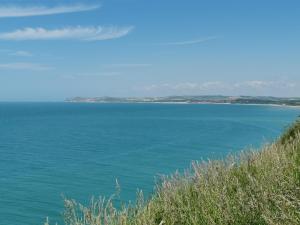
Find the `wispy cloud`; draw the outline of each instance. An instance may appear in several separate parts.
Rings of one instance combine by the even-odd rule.
[[[276,81],[254,80],[245,81],[230,83],[219,81],[212,81],[199,83],[197,82],[168,83],[156,84],[150,85],[143,88],[143,90],[148,91],[161,91],[187,93],[203,93],[207,92],[214,93],[226,93],[224,92],[231,93],[229,92],[236,93],[242,93],[246,91],[251,92],[268,92],[276,90],[289,90],[299,88],[300,84],[296,82],[284,81]]]
[[[12,51],[9,49],[0,49],[0,53],[8,53]]]
[[[91,73],[81,73],[74,76],[81,77],[112,77],[121,75],[121,73],[119,72],[107,72],[103,71],[105,72]]]
[[[180,41],[176,42],[172,42],[158,43],[157,45],[174,46],[191,45],[199,44],[202,43],[217,39],[220,38],[216,36],[212,36],[210,37],[202,38],[191,40]]]
[[[13,52],[9,54],[10,56],[25,57],[31,57],[34,55],[30,52],[26,51],[15,51],[17,52]]]
[[[105,67],[120,68],[135,68],[144,67],[148,67],[152,66],[152,64],[142,63],[122,63],[120,64],[109,64],[105,65]]]
[[[97,41],[113,39],[119,38],[127,35],[133,30],[133,26],[121,27],[114,27],[116,26],[108,27],[103,27],[99,26],[95,27],[86,27],[79,26],[75,27],[69,27],[58,29],[53,29],[51,30],[43,28],[25,28],[5,33],[0,33],[0,40],[22,41],[29,40],[71,40],[92,41]]]
[[[227,87],[228,86],[224,83],[219,81],[212,81],[208,82],[199,83],[193,82],[186,82],[171,84],[172,83],[155,84],[148,86],[145,87],[146,92],[147,91],[160,90],[165,90],[184,91],[194,91],[196,90],[201,91],[222,89]]]
[[[102,71],[104,72],[90,73],[80,73],[69,75],[63,75],[62,77],[66,79],[78,79],[91,78],[108,77],[113,77],[118,76],[122,74],[121,72],[107,71]]]
[[[255,80],[250,80],[252,81],[247,81],[235,83],[234,86],[236,88],[250,88],[257,89],[274,88],[278,89],[287,88],[292,88],[296,87],[296,83],[292,82],[282,81],[273,81]]]
[[[4,6],[0,6],[0,18],[11,17],[19,17],[36,16],[49,15],[66,13],[70,13],[86,11],[95,10],[99,8],[100,8],[100,4],[86,5],[88,4],[77,4],[73,5],[65,5],[49,7],[47,6],[22,6],[18,5]]]
[[[17,62],[19,63],[14,63],[0,64],[0,70],[25,70],[38,71],[42,71],[54,69],[51,67],[39,64],[29,63]]]

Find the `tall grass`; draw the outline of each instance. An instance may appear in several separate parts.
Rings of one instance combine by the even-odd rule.
[[[244,152],[237,156],[231,156],[223,160],[203,162],[193,162],[190,170],[182,174],[175,174],[165,178],[156,186],[156,190],[152,197],[145,201],[141,192],[137,193],[137,203],[126,205],[117,209],[113,203],[113,198],[106,200],[102,198],[92,200],[89,206],[83,206],[74,200],[66,199],[64,217],[66,225],[187,225],[267,225],[292,225],[300,224],[300,122],[298,121],[275,143],[265,146],[259,151],[252,151]]]

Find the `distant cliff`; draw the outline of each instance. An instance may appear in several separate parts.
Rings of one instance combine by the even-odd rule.
[[[157,97],[133,98],[104,97],[78,97],[66,99],[66,102],[75,102],[98,103],[192,103],[196,104],[196,103],[200,104],[209,103],[222,104],[220,103],[227,104],[270,104],[281,105],[300,106],[300,98],[287,98],[271,97],[259,96],[255,97],[249,96],[220,96],[179,96]]]

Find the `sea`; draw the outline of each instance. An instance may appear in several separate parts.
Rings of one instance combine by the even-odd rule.
[[[92,197],[105,196],[109,197],[116,192],[116,179],[121,189],[118,201],[127,202],[134,202],[137,191],[142,189],[146,197],[151,195],[154,190],[154,185],[162,175],[168,175],[177,171],[182,172],[190,167],[190,163],[194,160],[222,159],[229,154],[235,154],[240,151],[250,149],[254,150],[277,139],[285,129],[295,121],[300,114],[300,108],[259,105],[194,104],[101,104],[79,103],[0,103],[0,225],[42,225],[47,216],[53,225],[57,222],[62,225],[63,197],[74,199],[86,205]]]

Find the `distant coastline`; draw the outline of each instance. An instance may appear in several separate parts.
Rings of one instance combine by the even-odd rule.
[[[65,102],[80,103],[144,103],[167,104],[224,104],[241,105],[265,105],[287,107],[300,107],[300,97],[290,98],[286,97],[282,98],[281,97],[249,96],[216,96],[213,95],[209,96],[179,96],[157,97],[134,98],[102,97],[79,97],[69,98],[65,100]]]

